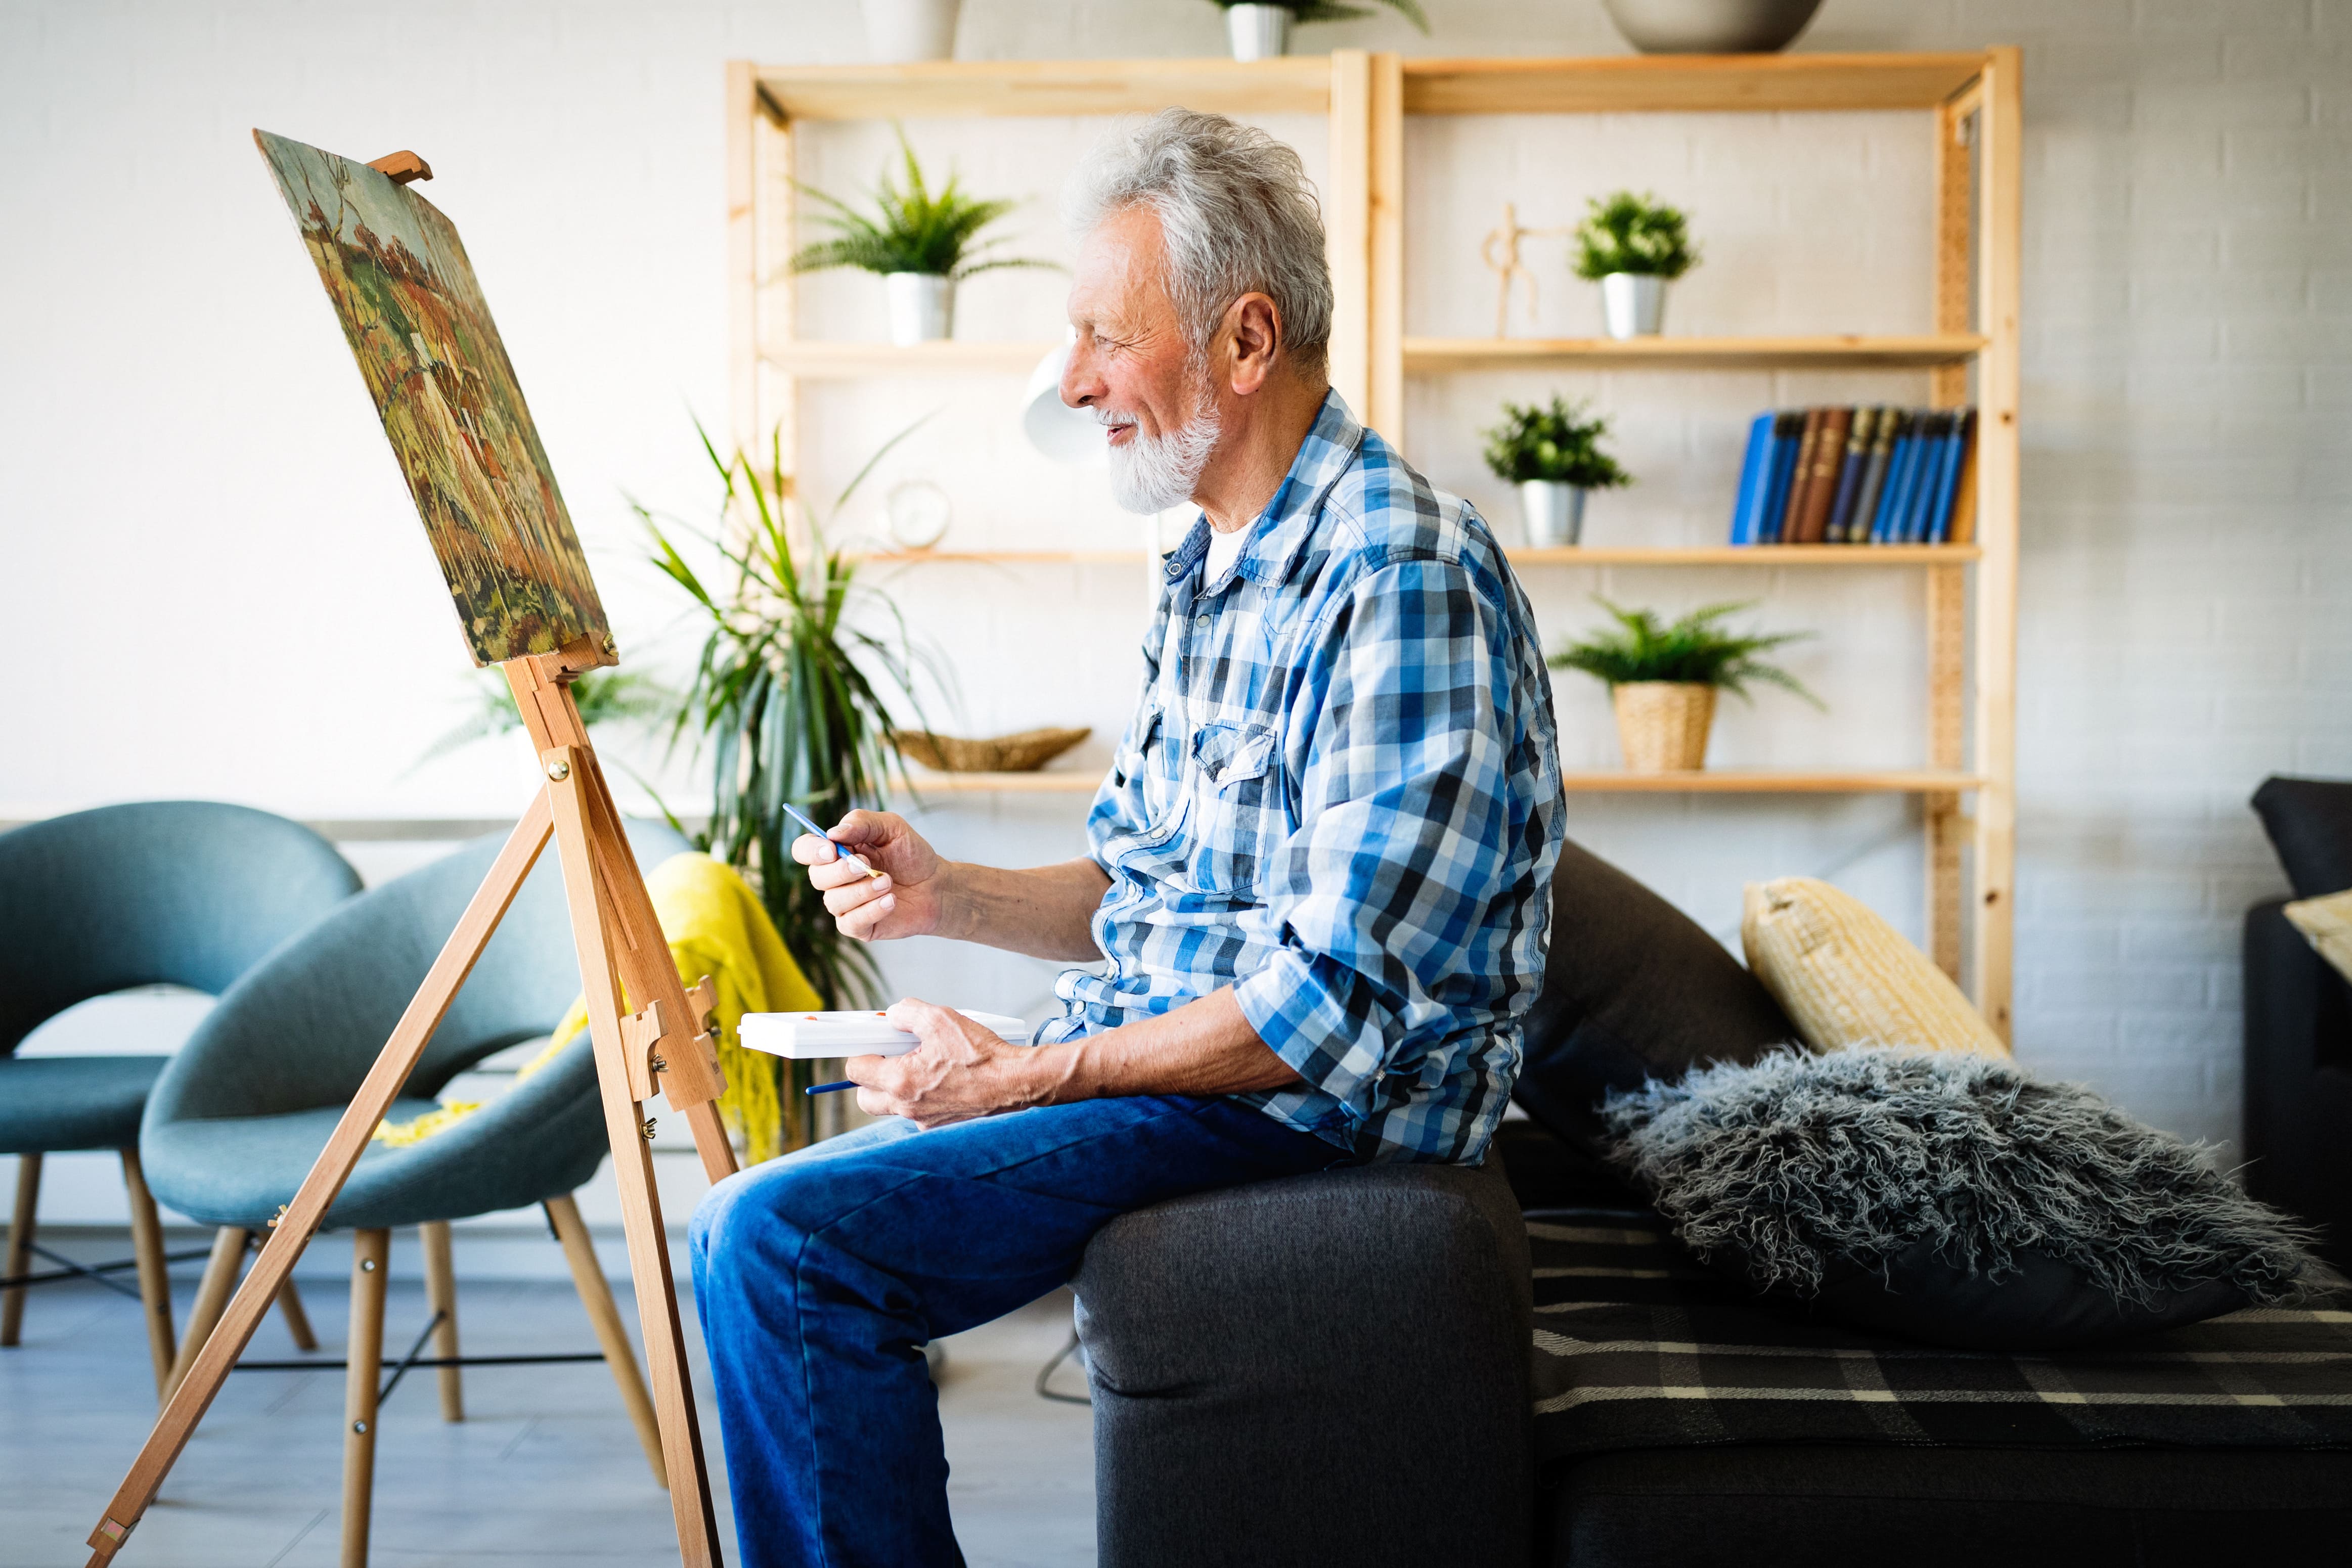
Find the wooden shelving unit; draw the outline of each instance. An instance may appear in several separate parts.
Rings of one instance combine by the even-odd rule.
[[[734,431],[748,444],[781,424],[786,466],[797,468],[798,384],[806,379],[1027,374],[1047,342],[949,343],[909,349],[798,340],[792,282],[780,265],[793,240],[793,126],[804,120],[1141,113],[1173,104],[1226,111],[1327,114],[1330,141],[1324,199],[1336,308],[1330,361],[1334,384],[1368,423],[1410,452],[1403,415],[1407,378],[1503,370],[1927,370],[1937,406],[1979,405],[1975,541],[1942,547],[1614,548],[1509,551],[1528,571],[1592,568],[1907,569],[1924,576],[1927,686],[1924,766],[1914,769],[1570,774],[1570,792],[1755,795],[1898,793],[1921,800],[1930,955],[1966,984],[1997,1031],[2010,1033],[2014,845],[2014,726],[2019,471],[2020,52],[2007,47],[1969,53],[1418,60],[1350,51],[1269,61],[1025,62],[811,68],[730,64],[727,75]],[[1404,333],[1405,123],[1410,115],[1852,110],[1916,110],[1935,148],[1933,319],[1918,334],[1661,338],[1640,340],[1409,339]],[[1141,550],[890,552],[867,559],[888,566],[1146,564]],[[1097,779],[1081,771],[920,777],[919,795],[1015,792],[1089,795]]]

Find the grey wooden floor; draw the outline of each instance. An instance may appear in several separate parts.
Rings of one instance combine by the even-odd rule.
[[[430,1372],[412,1372],[382,1413],[377,1461],[373,1562],[386,1568],[677,1562],[667,1499],[652,1479],[603,1365],[588,1364],[468,1371],[464,1424],[441,1422]],[[86,1536],[153,1420],[152,1374],[136,1302],[74,1282],[31,1291],[21,1347],[0,1353],[0,1568],[81,1563]],[[233,1375],[119,1562],[128,1568],[331,1568],[339,1559],[341,1372]],[[1031,1380],[1067,1334],[1069,1298],[1059,1293],[1014,1316],[950,1341],[940,1385],[956,1528],[972,1568],[1060,1568],[1094,1563],[1091,1421],[1085,1408],[1039,1400]],[[484,1354],[593,1349],[593,1337],[568,1285],[460,1281],[459,1311],[467,1351]],[[421,1286],[394,1281],[389,1295],[387,1349],[396,1357],[425,1322]],[[324,1357],[340,1357],[346,1305],[341,1288],[304,1285]],[[729,1562],[737,1561],[716,1414],[703,1387],[703,1420]],[[274,1360],[297,1354],[274,1313],[247,1354]],[[193,1271],[174,1282],[182,1316],[194,1287]],[[1055,1385],[1082,1392],[1083,1377],[1066,1364]]]

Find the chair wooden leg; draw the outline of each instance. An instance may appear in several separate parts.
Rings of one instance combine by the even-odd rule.
[[[628,1335],[573,1197],[567,1195],[547,1200],[542,1206],[563,1249],[581,1299],[658,1485],[667,1487],[667,1472],[655,1411]]]
[[[315,1352],[320,1346],[294,1280],[289,1276],[280,1287],[276,1302],[296,1347],[305,1353]]]
[[[14,1207],[5,1255],[5,1276],[12,1278],[30,1272],[37,1197],[43,1157],[38,1152],[20,1154]],[[18,1345],[26,1287],[18,1286],[0,1292],[0,1348]]]
[[[446,1221],[425,1223],[420,1227],[428,1311],[441,1315],[435,1332],[435,1351],[437,1358],[453,1359],[460,1355],[450,1224]],[[445,1421],[455,1423],[464,1419],[460,1367],[446,1364],[437,1369],[440,1406]]]
[[[176,1357],[167,1266],[159,1215],[152,1196],[144,1181],[137,1148],[128,1146],[120,1152],[129,1207],[138,1282],[150,1340],[152,1362],[160,1400],[168,1384]]]
[[[216,1233],[213,1250],[203,1276],[163,1392],[166,1404],[186,1376],[216,1325],[236,1286],[250,1239],[250,1231],[239,1227],[221,1227]]]
[[[344,1438],[341,1552],[342,1568],[364,1568],[368,1559],[378,1394],[381,1368],[390,1232],[380,1228],[355,1231],[347,1358],[346,1425]]]

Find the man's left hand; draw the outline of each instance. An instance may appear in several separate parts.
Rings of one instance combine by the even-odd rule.
[[[1014,1045],[958,1012],[909,998],[887,1009],[892,1023],[917,1035],[919,1044],[917,1050],[898,1057],[857,1056],[845,1061],[845,1075],[856,1083],[859,1108],[870,1115],[906,1117],[926,1129],[1045,1103],[1051,1087],[1038,1069],[1045,1063],[1034,1049]]]

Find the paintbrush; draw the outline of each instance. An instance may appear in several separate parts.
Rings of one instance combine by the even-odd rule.
[[[843,850],[831,840],[827,831],[805,814],[787,801],[782,803],[783,810],[797,823],[833,847],[835,859],[845,861],[871,879],[879,880],[884,873],[875,869],[860,856]]]

